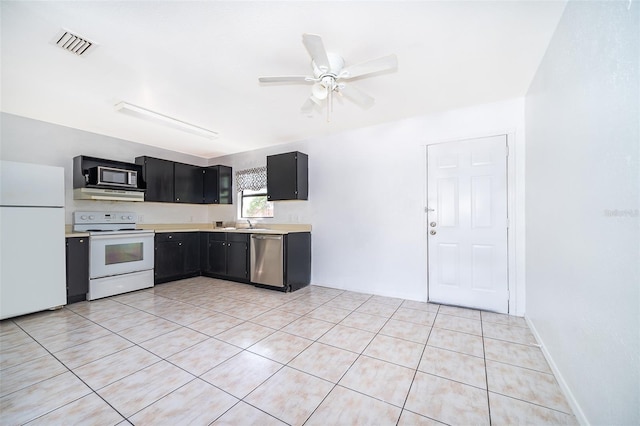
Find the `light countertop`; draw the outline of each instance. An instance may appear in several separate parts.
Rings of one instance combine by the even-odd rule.
[[[290,233],[311,232],[311,225],[305,224],[274,224],[260,225],[253,229],[246,227],[238,228],[232,227],[216,228],[209,224],[204,223],[200,224],[189,223],[187,224],[138,224],[137,229],[145,229],[152,230],[157,233],[197,232],[217,232],[240,233],[285,235]],[[72,232],[72,225],[65,225],[65,237],[89,237],[89,232]]]

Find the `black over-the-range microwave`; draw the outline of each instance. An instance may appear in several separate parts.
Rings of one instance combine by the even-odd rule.
[[[138,188],[138,172],[135,170],[131,170],[123,168],[103,166],[96,166],[88,169],[88,174],[84,176],[87,180],[86,184],[101,186],[113,186],[125,188],[136,189]]]

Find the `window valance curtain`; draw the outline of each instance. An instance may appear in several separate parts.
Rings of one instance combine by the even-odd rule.
[[[257,191],[267,187],[267,181],[266,166],[259,167],[242,170],[236,172],[236,185],[238,191],[249,190]]]

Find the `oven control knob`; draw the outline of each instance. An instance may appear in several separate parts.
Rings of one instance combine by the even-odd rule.
[[[128,216],[127,218],[128,220],[132,220],[133,218],[133,216]]]
[[[127,217],[123,215],[122,217],[121,215],[121,219],[124,220],[127,218]]]
[[[95,218],[95,216],[91,215],[89,216],[89,220],[94,220]]]
[[[87,218],[87,216],[86,215],[82,215],[81,218],[81,220],[86,220]]]

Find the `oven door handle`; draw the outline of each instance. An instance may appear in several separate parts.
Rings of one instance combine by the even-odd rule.
[[[121,234],[99,235],[91,235],[89,240],[104,240],[123,239],[140,238],[140,237],[144,238],[153,237],[154,233],[150,232],[151,233],[135,233]]]

